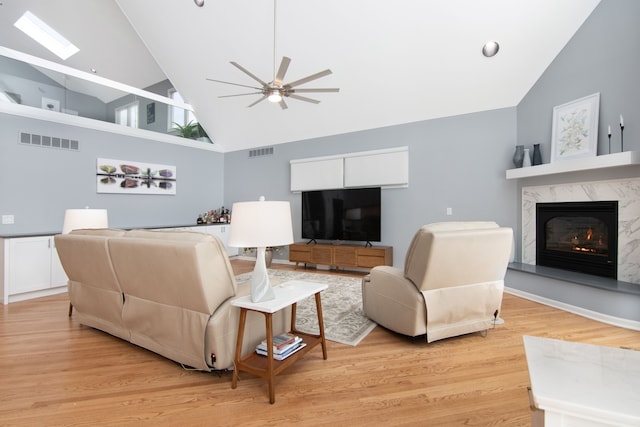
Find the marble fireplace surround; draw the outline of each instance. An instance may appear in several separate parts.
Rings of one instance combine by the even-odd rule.
[[[551,185],[532,186],[522,187],[522,263],[536,265],[536,203],[561,202],[608,201],[618,201],[618,280],[631,283],[640,284],[640,178],[627,178],[625,179],[609,180]]]

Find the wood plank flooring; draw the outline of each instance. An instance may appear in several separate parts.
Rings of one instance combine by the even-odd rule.
[[[365,425],[492,426],[530,426],[530,413],[526,388],[529,380],[522,339],[525,334],[611,346],[640,347],[640,332],[618,328],[505,294],[502,315],[506,322],[484,335],[474,334],[440,341],[429,344],[397,335],[378,327],[356,347],[328,342],[328,360],[323,360],[321,350],[313,351],[276,379],[276,404],[268,404],[267,383],[243,372],[237,389],[231,390],[231,376],[184,370],[176,363],[104,333],[81,325],[72,317],[67,317],[68,299],[65,294],[2,306],[0,312],[0,426],[245,426],[306,425],[357,426]],[[235,274],[253,270],[252,262],[233,260]],[[275,264],[274,268],[293,268]]]

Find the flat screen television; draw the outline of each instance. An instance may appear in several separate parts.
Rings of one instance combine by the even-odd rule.
[[[310,191],[302,192],[302,238],[314,240],[334,240],[376,242],[381,241],[381,190],[379,186],[370,188],[358,188]]]

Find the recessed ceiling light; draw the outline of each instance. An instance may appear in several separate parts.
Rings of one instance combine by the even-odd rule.
[[[482,51],[483,55],[486,57],[491,57],[495,56],[498,52],[499,50],[499,46],[498,42],[494,41],[489,41],[483,46]]]
[[[92,67],[91,69],[90,67],[90,71],[95,74],[97,73],[97,69]]]
[[[80,50],[64,37],[49,26],[43,21],[27,10],[13,25],[65,61],[68,58]]]
[[[204,0],[194,0],[194,3],[199,7],[203,7],[204,4]]]

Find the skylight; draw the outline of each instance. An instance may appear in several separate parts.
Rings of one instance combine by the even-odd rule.
[[[14,25],[30,37],[61,58],[65,60],[79,51],[79,49],[64,37],[53,29],[43,21],[27,10],[21,18],[16,21]]]

